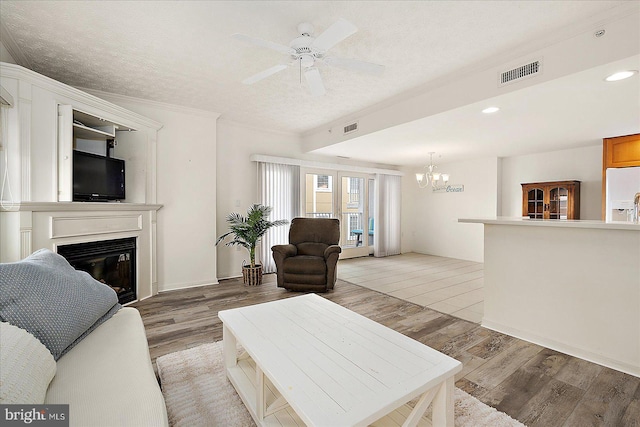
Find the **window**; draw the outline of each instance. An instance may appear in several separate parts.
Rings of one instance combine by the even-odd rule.
[[[348,224],[349,240],[356,240],[356,235],[352,231],[357,229],[361,230],[362,228],[360,225],[360,214],[358,213],[349,213],[348,216]]]
[[[319,190],[329,190],[330,188],[330,177],[327,175],[317,175],[316,178],[316,189]]]
[[[349,208],[358,208],[360,201],[360,196],[361,192],[360,190],[363,182],[362,178],[348,177],[347,187],[348,199],[347,203]]]

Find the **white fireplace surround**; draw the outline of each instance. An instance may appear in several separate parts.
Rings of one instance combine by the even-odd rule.
[[[123,203],[44,203],[23,203],[10,212],[3,212],[6,221],[20,223],[19,258],[23,258],[40,248],[47,248],[57,253],[57,246],[81,243],[136,237],[137,300],[141,300],[156,294],[158,290],[156,263],[156,223],[157,211],[162,205]]]

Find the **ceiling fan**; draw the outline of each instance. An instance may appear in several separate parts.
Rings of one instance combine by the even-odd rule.
[[[321,96],[327,92],[316,64],[325,64],[342,68],[370,74],[379,75],[385,70],[384,66],[354,59],[343,58],[332,56],[326,56],[326,52],[334,46],[356,32],[358,27],[343,19],[339,19],[322,33],[316,37],[312,36],[315,27],[308,23],[300,23],[297,28],[300,35],[287,46],[242,34],[232,34],[234,38],[243,42],[271,49],[289,55],[289,61],[273,66],[242,81],[245,84],[252,84],[283,70],[294,64],[299,64],[300,74],[304,73],[305,79],[310,91],[313,96]]]

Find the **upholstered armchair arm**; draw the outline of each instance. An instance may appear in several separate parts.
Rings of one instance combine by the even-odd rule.
[[[340,246],[336,245],[331,245],[325,249],[324,254],[325,259],[327,268],[327,289],[333,289],[337,278],[337,263],[339,255],[341,252]]]
[[[273,253],[273,257],[276,265],[277,281],[277,287],[284,287],[284,259],[293,256],[297,256],[297,246],[290,244],[285,245],[276,245],[271,248]]]
[[[341,252],[341,247],[338,245],[331,245],[326,248],[324,252],[324,256],[325,260],[328,260],[331,255],[334,254],[340,254]]]
[[[272,251],[274,252],[274,258],[276,254],[276,253],[282,255],[284,260],[284,258],[297,255],[297,248],[295,245],[289,244],[285,244],[287,245],[276,245],[272,247]]]

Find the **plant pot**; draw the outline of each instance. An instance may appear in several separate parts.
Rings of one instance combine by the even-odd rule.
[[[262,265],[255,264],[257,265],[254,268],[249,265],[243,265],[242,272],[243,270],[243,280],[244,284],[250,286],[254,286],[261,285],[262,281],[263,270],[262,269]]]

